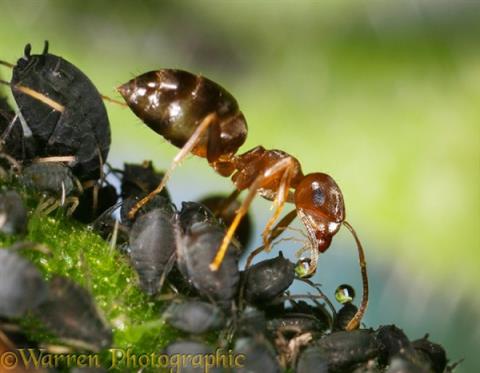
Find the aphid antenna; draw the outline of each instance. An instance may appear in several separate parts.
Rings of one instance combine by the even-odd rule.
[[[332,313],[333,317],[333,324],[335,321],[336,311],[334,306],[327,295],[322,291],[320,287],[321,285],[317,283],[315,283],[308,279],[302,278],[297,278],[295,279],[301,281],[314,288],[325,302],[330,309]]]
[[[369,291],[367,268],[364,250],[356,232],[352,226],[346,220],[343,223],[353,236],[356,242],[359,259],[359,263],[361,271],[363,292],[361,302],[359,307],[356,313],[347,325],[345,330],[350,331],[356,329],[360,326],[360,323],[366,311],[368,305]]]
[[[13,69],[16,65],[10,63],[6,61],[0,60],[0,65],[6,66],[7,67]]]

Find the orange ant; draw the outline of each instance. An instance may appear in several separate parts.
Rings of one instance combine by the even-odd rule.
[[[182,70],[162,69],[140,75],[117,88],[132,111],[152,129],[181,150],[175,157],[158,187],[134,206],[128,214],[132,219],[139,209],[147,203],[164,188],[173,170],[190,153],[207,159],[211,167],[222,176],[231,178],[236,188],[229,200],[234,200],[242,190],[248,189],[248,193],[226,233],[210,268],[213,272],[218,270],[234,233],[256,194],[274,202],[274,211],[262,234],[264,245],[249,256],[249,263],[259,251],[269,250],[271,240],[294,219],[295,215],[299,216],[306,228],[313,260],[304,275],[308,276],[315,272],[318,253],[327,250],[333,237],[343,223],[354,236],[358,250],[363,283],[363,299],[358,311],[347,326],[347,331],[358,328],[368,303],[368,282],[364,252],[358,237],[350,224],[345,221],[345,211],[342,193],[333,179],[324,173],[303,174],[299,160],[280,150],[267,150],[260,146],[236,156],[237,149],[245,142],[247,134],[247,123],[234,97],[218,84],[202,76],[198,76]],[[295,210],[289,213],[272,229],[286,202],[295,204]]]

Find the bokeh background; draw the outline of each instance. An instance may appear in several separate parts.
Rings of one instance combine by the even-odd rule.
[[[323,171],[333,176],[344,192],[349,221],[355,226],[366,248],[371,284],[371,299],[365,323],[368,327],[394,323],[405,329],[410,338],[420,338],[426,333],[447,348],[451,361],[466,358],[458,372],[478,372],[480,336],[479,253],[480,245],[480,2],[450,0],[340,1],[90,1],[0,0],[0,58],[13,62],[22,55],[25,43],[32,42],[34,52],[41,52],[45,38],[50,41],[51,51],[78,65],[105,95],[117,96],[113,88],[142,72],[163,67],[181,68],[205,75],[225,86],[237,98],[249,124],[249,137],[242,151],[257,145],[285,150],[299,159],[305,172]],[[159,169],[167,166],[177,150],[147,128],[127,110],[108,103],[113,135],[110,163],[120,167],[124,161],[133,162],[151,158]],[[360,290],[359,272],[353,239],[343,229],[321,261],[316,279],[331,296],[337,284],[348,282]],[[212,192],[231,192],[231,182],[215,174],[203,159],[189,158],[175,174],[168,187],[175,201],[193,200]],[[252,208],[257,231],[252,247],[259,243],[258,236],[270,213],[270,203],[258,199]],[[293,254],[299,243],[285,241],[277,247]],[[11,73],[3,67],[0,75],[8,79]]]

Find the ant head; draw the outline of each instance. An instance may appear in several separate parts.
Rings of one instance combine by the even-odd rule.
[[[338,186],[335,182],[329,175],[322,173],[313,173],[305,176],[296,187],[295,196],[295,203],[298,214],[304,223],[311,238],[317,242],[318,248],[322,253],[329,247],[332,237],[339,229],[341,224],[345,218],[345,210],[343,196]]]

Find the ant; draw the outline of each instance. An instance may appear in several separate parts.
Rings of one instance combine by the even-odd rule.
[[[264,245],[251,254],[249,261],[258,253],[269,249],[272,236],[279,235],[278,231],[286,228],[297,214],[306,228],[312,259],[312,264],[305,275],[315,273],[318,254],[326,251],[343,223],[352,234],[357,244],[363,283],[363,298],[361,307],[346,329],[350,330],[358,328],[368,303],[368,282],[364,252],[361,244],[353,228],[345,219],[345,210],[342,192],[330,176],[323,173],[303,174],[300,163],[296,158],[281,150],[267,150],[260,145],[240,155],[235,155],[247,137],[247,122],[236,100],[229,92],[212,80],[181,70],[169,69],[148,72],[134,78],[117,88],[132,111],[152,129],[180,149],[157,188],[135,205],[129,212],[130,219],[157,194],[162,191],[175,167],[190,153],[205,158],[217,173],[225,177],[230,177],[237,189],[232,193],[231,200],[235,199],[241,191],[248,189],[248,194],[237,211],[210,266],[212,272],[219,269],[235,231],[257,193],[266,199],[273,201],[274,211],[267,223],[262,234]],[[286,202],[295,204],[295,210],[289,213],[273,228]]]

